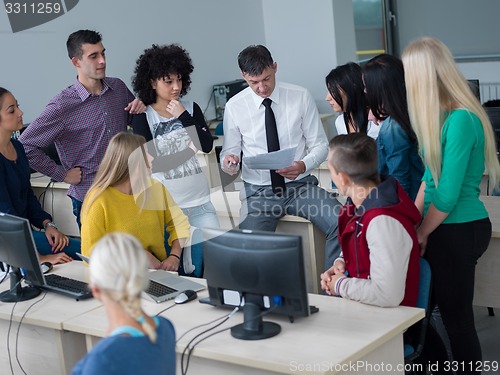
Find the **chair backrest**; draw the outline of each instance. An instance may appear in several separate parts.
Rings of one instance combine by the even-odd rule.
[[[427,315],[429,308],[430,299],[431,285],[432,279],[430,266],[427,260],[421,257],[420,257],[419,261],[420,265],[420,273],[419,288],[417,298],[417,302],[416,307],[425,309]]]
[[[216,127],[214,133],[214,135],[220,136],[223,135],[223,124],[221,121]]]

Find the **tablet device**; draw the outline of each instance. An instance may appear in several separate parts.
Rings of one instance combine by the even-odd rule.
[[[77,254],[79,258],[80,256],[80,259],[87,262],[88,263],[90,262],[90,258],[82,254],[77,252],[76,254]]]

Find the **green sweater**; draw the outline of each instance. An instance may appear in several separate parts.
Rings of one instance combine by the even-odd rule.
[[[484,205],[479,199],[480,191],[480,185],[485,168],[484,143],[484,134],[481,122],[475,114],[464,109],[450,111],[444,123],[442,133],[442,169],[437,189],[428,166],[426,169],[422,179],[426,184],[424,203],[425,201],[424,216],[432,202],[438,210],[449,214],[444,223],[461,223],[473,221],[489,217]]]

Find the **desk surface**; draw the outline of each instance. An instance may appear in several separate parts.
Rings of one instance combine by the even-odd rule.
[[[500,238],[500,197],[496,196],[489,196],[481,195],[480,198],[483,202],[489,214],[489,217],[492,224],[492,238]]]
[[[62,322],[101,306],[101,303],[93,298],[79,301],[51,292],[42,291],[41,295],[31,300],[16,303],[12,319],[15,321],[19,321],[28,308],[32,307],[23,319],[23,323],[54,329],[62,329]],[[55,273],[64,276],[69,277],[88,282],[89,278],[88,273],[88,267],[85,267],[81,261],[73,261],[67,264],[55,265],[51,273]],[[13,303],[0,303],[0,319],[5,320],[10,320],[13,307]],[[1,291],[10,288],[10,280],[6,279],[0,286]],[[44,298],[41,302],[34,304],[34,303]]]
[[[249,367],[282,373],[293,373],[291,362],[306,364],[321,363],[327,361],[333,364],[342,364],[357,360],[399,335],[408,327],[423,318],[424,310],[404,307],[390,308],[380,308],[338,298],[310,294],[309,303],[318,306],[321,311],[309,317],[297,319],[292,325],[286,317],[275,315],[266,316],[264,320],[278,322],[282,328],[281,333],[270,339],[254,341],[237,340],[230,335],[229,331],[225,331],[211,337],[197,346],[193,353],[195,357],[239,365],[244,364]],[[161,315],[171,320],[179,337],[192,328],[200,324],[207,323],[228,313],[230,310],[217,308],[194,301],[189,303],[175,306]],[[65,330],[103,338],[108,324],[103,306],[65,321],[63,325]],[[155,314],[174,303],[170,301],[159,304],[143,299],[143,307],[148,314]],[[177,345],[177,352],[181,353],[189,341],[202,330],[198,329],[183,337]],[[243,321],[243,314],[239,312],[218,329],[230,327]],[[198,293],[199,297],[206,297],[209,293],[205,290]]]
[[[43,174],[37,172],[31,174],[30,180],[32,187],[44,188],[48,186],[50,182],[50,187],[57,189],[62,189],[66,190],[68,189],[70,185],[64,182],[51,182],[51,178]]]
[[[474,298],[473,304],[479,306],[486,306],[500,308],[500,197],[496,196],[479,196],[484,203],[489,215],[490,220],[492,224],[492,236],[487,251],[479,258],[476,268]]]

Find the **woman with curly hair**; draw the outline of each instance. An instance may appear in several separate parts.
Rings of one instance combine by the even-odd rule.
[[[188,217],[191,225],[199,228],[220,226],[215,211],[210,199],[210,190],[207,179],[202,171],[196,155],[196,151],[211,152],[213,145],[213,139],[201,110],[197,103],[179,99],[189,91],[191,80],[190,75],[194,69],[187,50],[176,44],[162,46],[154,45],[144,51],[137,61],[133,81],[133,89],[148,108],[142,115],[135,115],[132,121],[133,132],[145,137],[147,141],[153,140],[150,152],[156,157],[153,163],[153,176],[165,185],[178,205]]]

